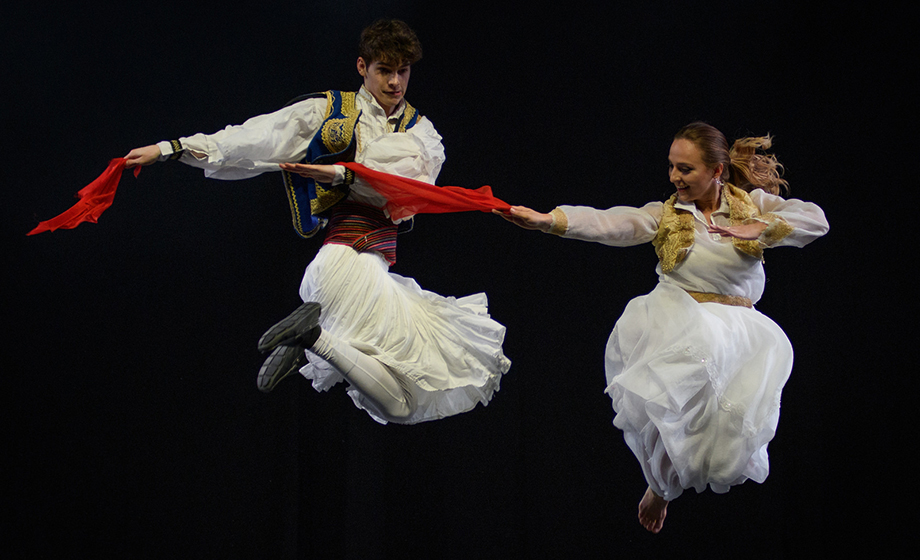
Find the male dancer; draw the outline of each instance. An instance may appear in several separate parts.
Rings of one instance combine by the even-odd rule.
[[[396,226],[385,209],[386,199],[338,162],[354,161],[373,169],[433,184],[445,159],[440,137],[431,123],[404,100],[412,67],[421,57],[421,46],[413,30],[399,20],[381,20],[366,28],[360,37],[357,69],[364,83],[358,92],[331,91],[308,96],[276,112],[258,116],[210,135],[198,134],[133,150],[126,156],[128,168],[173,158],[204,170],[207,177],[237,180],[281,169],[296,231],[305,238],[326,229],[325,243],[306,270],[299,294],[306,303],[265,333],[259,343],[260,350],[271,353],[259,373],[258,387],[270,392],[278,382],[299,369],[321,391],[344,379],[349,382],[348,392],[355,404],[380,422],[413,423],[445,417],[487,404],[511,364],[501,349],[505,327],[488,317],[485,293],[454,299],[423,290],[411,279],[387,272],[395,257]]]

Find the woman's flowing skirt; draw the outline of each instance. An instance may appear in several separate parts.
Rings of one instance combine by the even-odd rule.
[[[630,301],[610,336],[606,352],[607,390],[616,412],[613,424],[624,432],[625,440],[639,461],[651,489],[670,501],[690,487],[702,492],[708,484],[716,493],[728,492],[730,486],[751,479],[763,483],[769,472],[767,444],[774,436],[779,417],[780,395],[792,369],[793,349],[783,331],[770,319],[754,309],[711,303],[700,304],[677,286],[661,283],[649,294]]]

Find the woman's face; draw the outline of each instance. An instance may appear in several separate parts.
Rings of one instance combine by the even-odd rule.
[[[675,139],[672,144],[669,153],[669,180],[676,187],[678,198],[683,202],[707,205],[718,204],[720,193],[716,178],[721,175],[723,167],[721,163],[714,168],[707,167],[702,160],[702,153],[694,143],[686,139]]]

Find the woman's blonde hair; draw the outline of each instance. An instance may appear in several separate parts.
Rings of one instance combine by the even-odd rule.
[[[674,139],[687,139],[700,149],[703,162],[710,167],[723,163],[722,179],[749,192],[758,188],[775,195],[788,195],[789,189],[788,181],[782,179],[783,167],[773,154],[768,154],[764,151],[772,146],[772,137],[768,135],[759,137],[747,137],[736,140],[730,149],[724,135],[717,128],[702,122],[694,122],[684,127],[677,132]]]

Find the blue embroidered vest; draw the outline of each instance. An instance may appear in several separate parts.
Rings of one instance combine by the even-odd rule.
[[[288,105],[310,98],[326,97],[327,107],[323,122],[309,144],[306,154],[300,163],[327,164],[354,161],[357,145],[356,127],[361,113],[356,104],[356,92],[329,91],[304,95],[292,101]],[[308,238],[316,234],[328,221],[327,212],[349,194],[350,181],[334,186],[322,183],[282,170],[283,179],[292,214],[294,228],[301,237]],[[414,108],[407,104],[393,131],[404,132],[416,124],[420,116]]]

